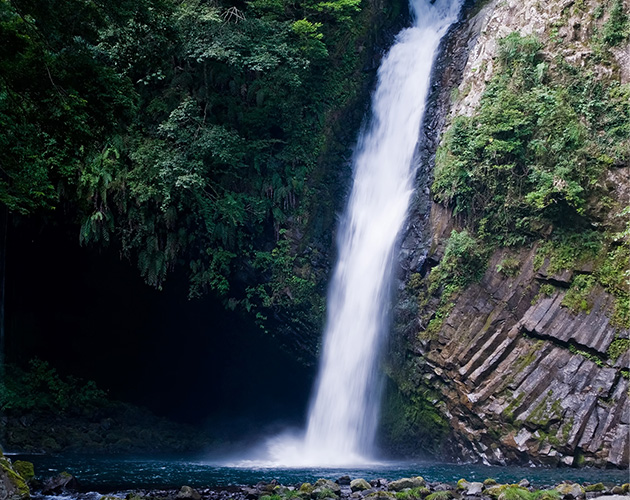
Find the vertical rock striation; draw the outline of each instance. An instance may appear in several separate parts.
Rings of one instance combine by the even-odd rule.
[[[628,379],[630,334],[627,324],[615,319],[619,298],[595,281],[597,257],[570,262],[563,266],[553,265],[541,239],[519,247],[489,247],[484,276],[449,295],[432,292],[429,274],[444,258],[446,242],[452,232],[466,226],[448,207],[436,203],[411,215],[401,257],[402,277],[395,314],[396,318],[386,368],[391,381],[384,416],[384,432],[391,448],[413,454],[438,453],[462,460],[478,460],[492,464],[522,463],[576,466],[587,465],[629,467],[630,408]],[[470,10],[467,20],[456,27],[446,45],[440,74],[435,77],[442,85],[434,96],[435,114],[426,121],[425,134],[445,129],[456,115],[475,115],[487,84],[495,73],[498,40],[515,31],[542,39],[546,59],[561,58],[575,67],[594,73],[601,80],[628,84],[630,71],[628,39],[610,49],[611,59],[602,58],[593,39],[605,30],[610,5],[594,0],[504,1],[492,0]],[[621,207],[630,205],[630,165],[614,164],[606,175],[607,196]],[[574,286],[594,277],[583,301],[575,305]],[[609,212],[590,224],[619,230]],[[437,146],[429,141],[423,155],[430,159]],[[627,1],[619,3],[626,13],[630,11]],[[428,227],[428,236],[419,229],[423,224]],[[388,411],[388,406],[396,405],[396,411]]]

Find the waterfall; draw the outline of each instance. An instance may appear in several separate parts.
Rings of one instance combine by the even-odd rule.
[[[387,324],[394,253],[399,233],[406,217],[416,169],[414,158],[429,87],[432,65],[441,38],[458,16],[461,0],[412,0],[413,26],[402,31],[379,69],[377,88],[373,97],[371,120],[359,139],[354,161],[353,184],[347,208],[340,225],[338,244],[339,254],[328,297],[327,321],[318,376],[311,405],[305,435],[296,437],[280,436],[268,443],[272,465],[295,466],[350,466],[368,463],[373,457],[373,446],[380,402],[379,378],[377,370],[378,356]]]

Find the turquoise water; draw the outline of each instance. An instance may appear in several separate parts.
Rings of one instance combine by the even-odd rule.
[[[620,484],[628,481],[629,471],[612,469],[531,468],[429,463],[393,463],[374,465],[368,468],[344,469],[325,468],[293,469],[244,467],[228,467],[189,457],[112,457],[67,455],[63,456],[35,456],[17,457],[34,462],[37,477],[44,478],[66,470],[77,477],[85,491],[95,490],[103,492],[133,488],[178,488],[185,484],[200,488],[210,488],[254,484],[260,481],[278,480],[282,484],[290,485],[314,481],[319,478],[337,479],[345,474],[353,478],[377,479],[384,478],[389,480],[419,475],[431,482],[455,482],[462,477],[470,481],[493,478],[500,482],[515,482],[526,478],[536,487],[550,486],[567,479],[577,482]]]

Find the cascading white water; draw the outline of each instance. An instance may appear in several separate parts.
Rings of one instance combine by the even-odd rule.
[[[379,69],[377,89],[374,95],[371,122],[360,138],[354,161],[354,180],[348,206],[341,225],[338,239],[339,255],[328,298],[328,314],[319,374],[311,406],[305,435],[298,437],[279,436],[269,443],[270,465],[297,466],[349,466],[369,462],[378,418],[379,392],[377,361],[388,309],[393,255],[397,237],[404,222],[413,188],[415,169],[413,161],[428,90],[432,65],[441,38],[456,19],[462,0],[411,0],[415,25],[402,31]]]

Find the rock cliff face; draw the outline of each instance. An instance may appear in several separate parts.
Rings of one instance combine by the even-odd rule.
[[[630,413],[628,375],[630,359],[627,320],[619,320],[620,301],[627,300],[597,282],[601,257],[589,256],[557,263],[542,238],[517,247],[490,246],[483,276],[450,294],[431,288],[430,272],[444,259],[446,243],[453,230],[460,231],[466,223],[441,204],[429,202],[413,213],[403,243],[401,282],[395,313],[395,323],[386,370],[390,378],[383,418],[384,431],[391,448],[411,454],[432,454],[445,458],[499,463],[526,463],[576,466],[587,465],[627,467],[629,462]],[[455,116],[476,114],[485,88],[495,72],[498,40],[515,31],[525,35],[534,34],[542,43],[547,60],[559,56],[576,68],[595,73],[601,81],[630,82],[630,47],[627,36],[608,51],[611,57],[602,58],[594,41],[607,28],[614,2],[562,0],[492,0],[472,8],[464,21],[456,28],[446,46],[442,61],[440,94],[435,96],[436,110],[427,128],[445,131]],[[629,205],[630,165],[624,163],[612,165],[606,176],[606,187],[615,207],[591,224],[611,232],[621,230],[613,215]],[[610,259],[625,259],[620,272],[627,271],[627,235]],[[590,284],[576,300],[576,290],[582,282]],[[615,7],[628,14],[629,3],[617,2]],[[435,145],[428,144],[423,156],[430,158]]]

